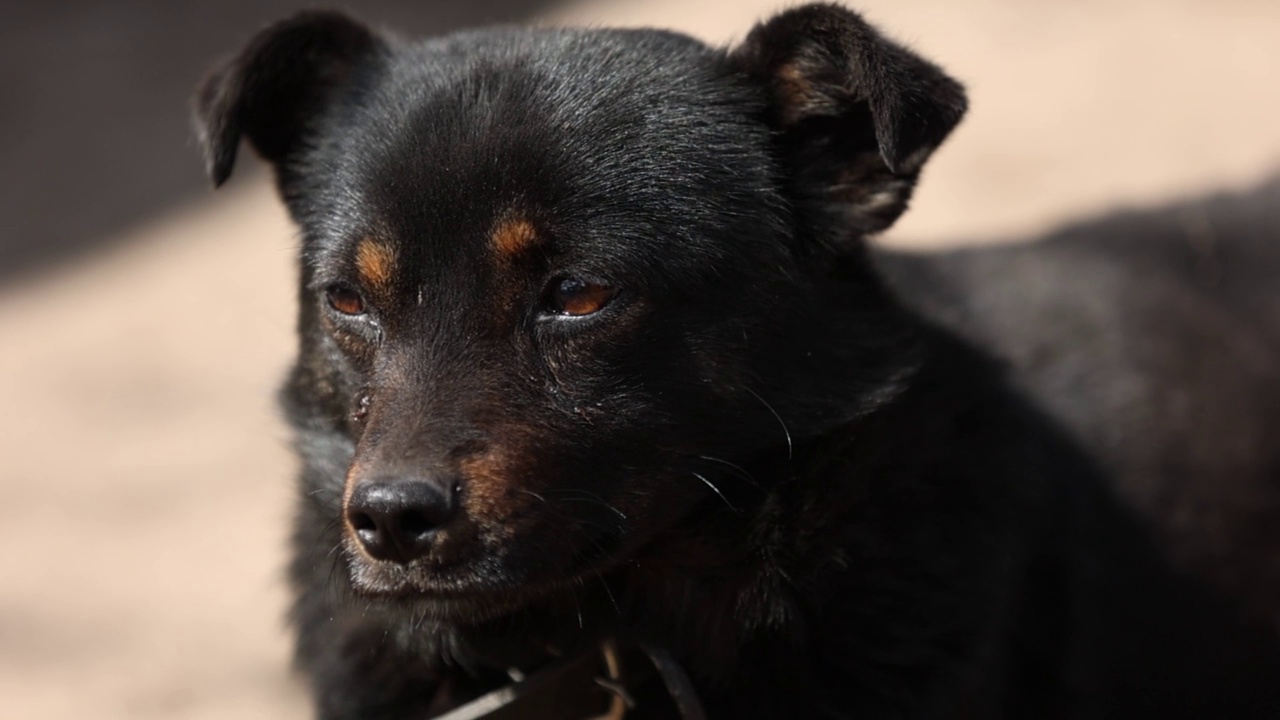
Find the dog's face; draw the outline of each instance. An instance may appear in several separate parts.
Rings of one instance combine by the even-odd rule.
[[[354,587],[363,593],[414,598],[440,615],[463,617],[495,611],[612,566],[702,504],[728,508],[760,487],[739,465],[754,452],[788,445],[863,411],[901,375],[903,361],[892,331],[875,330],[882,308],[869,276],[852,279],[869,287],[831,295],[831,257],[864,234],[885,227],[902,211],[919,168],[963,112],[963,94],[939,70],[880,38],[851,12],[811,6],[776,17],[733,52],[715,51],[682,36],[652,31],[492,30],[409,46],[393,43],[338,15],[308,14],[266,30],[201,89],[197,118],[215,182],[228,177],[241,133],[275,166],[282,194],[302,230],[301,357],[287,392],[303,430],[329,437],[313,451],[346,468],[328,489]],[[864,320],[869,338],[824,336],[832,300],[864,300],[838,312]]]

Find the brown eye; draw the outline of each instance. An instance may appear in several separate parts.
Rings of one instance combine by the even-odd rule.
[[[594,313],[603,308],[615,294],[615,290],[607,286],[574,278],[566,278],[557,282],[550,293],[549,304],[554,312],[570,316],[582,316]]]
[[[329,306],[341,314],[354,316],[363,314],[365,310],[365,302],[359,293],[349,287],[338,285],[329,287],[326,291],[326,296]]]

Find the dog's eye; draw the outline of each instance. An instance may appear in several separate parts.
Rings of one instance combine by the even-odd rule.
[[[357,316],[365,313],[366,309],[364,300],[358,292],[344,285],[333,285],[326,289],[326,299],[331,308],[344,315]]]
[[[553,284],[548,300],[548,304],[554,313],[569,316],[585,316],[599,311],[611,300],[615,293],[614,289],[604,285],[570,277],[562,279]]]

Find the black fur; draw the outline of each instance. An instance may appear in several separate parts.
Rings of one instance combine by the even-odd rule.
[[[959,84],[836,5],[806,5],[766,21],[730,52],[661,31],[488,29],[410,45],[382,37],[341,16],[313,12],[266,29],[199,90],[196,120],[214,183],[227,179],[241,135],[274,165],[280,190],[303,235],[299,358],[282,394],[304,463],[293,568],[299,663],[311,675],[321,718],[421,718],[504,682],[506,667],[532,668],[613,634],[666,647],[690,673],[712,718],[915,718],[1276,717],[1280,709],[1280,654],[1269,621],[1280,611],[1276,588],[1276,454],[1259,441],[1240,452],[1237,465],[1184,461],[1174,446],[1189,433],[1137,410],[1113,417],[1110,393],[1140,382],[1194,399],[1205,377],[1138,362],[1106,363],[1108,343],[1181,336],[1157,302],[1129,304],[1128,283],[1185,281],[1136,250],[1056,240],[1027,249],[923,258],[870,253],[863,238],[896,220],[927,157],[959,121],[966,104]],[[429,554],[404,566],[363,555],[342,515],[346,494],[365,478],[409,473],[460,486],[461,513],[439,532]],[[1199,536],[1158,503],[1137,504],[1182,551],[1171,566],[1143,523],[1112,495],[1144,482],[1191,488],[1215,472],[1255,493],[1240,499],[1265,548],[1226,543],[1210,554],[1219,572],[1185,549]],[[1080,283],[1109,283],[1095,334],[1076,323],[1079,292],[1039,293],[1036,267],[1078,259]],[[548,309],[549,288],[569,276],[617,290],[603,310],[571,319]],[[1266,429],[1276,427],[1275,334],[1257,340],[1251,378]],[[508,258],[494,253],[493,229],[514,216],[537,230],[533,246]],[[387,251],[393,272],[375,287],[361,271],[360,243],[371,237]],[[369,311],[353,318],[326,306],[334,287],[361,294]],[[1249,290],[1257,320],[1277,326],[1277,296]],[[637,717],[671,717],[657,692],[641,699]],[[1046,366],[1122,377],[1110,386]],[[1015,358],[1012,375],[974,342]],[[1208,351],[1168,345],[1189,363]],[[1161,333],[1144,333],[1147,314],[1159,316]],[[1119,440],[1089,429],[1116,424]]]

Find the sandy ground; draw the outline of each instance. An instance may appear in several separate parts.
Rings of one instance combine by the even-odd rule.
[[[306,718],[305,697],[288,673],[282,569],[293,463],[271,399],[291,346],[294,233],[261,175],[242,171],[228,190],[134,228],[99,252],[0,288],[0,483],[6,510],[0,529],[0,693],[6,718]],[[913,211],[885,241],[922,244],[1019,236],[1076,214],[1213,188],[1249,184],[1280,167],[1280,5],[1272,0],[1083,0],[1054,4],[1021,0],[867,0],[858,5],[895,36],[931,56],[969,85],[973,111],[928,169]],[[758,0],[600,0],[560,8],[548,22],[675,26],[720,43],[739,37],[777,4]]]

